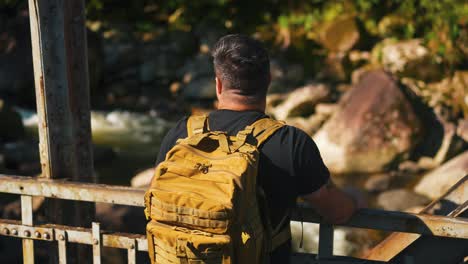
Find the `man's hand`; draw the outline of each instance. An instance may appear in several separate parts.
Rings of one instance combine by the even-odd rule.
[[[341,190],[333,184],[330,179],[328,183],[323,186],[318,190],[310,194],[303,196],[304,200],[310,204],[316,211],[328,221],[333,224],[341,224],[347,222],[353,214],[357,209],[364,205],[361,198],[356,197],[356,199],[351,195]]]

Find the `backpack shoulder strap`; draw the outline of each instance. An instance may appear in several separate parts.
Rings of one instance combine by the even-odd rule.
[[[188,137],[190,137],[194,135],[201,134],[205,132],[209,131],[208,122],[208,117],[205,115],[193,115],[188,118],[187,123],[187,131]]]
[[[251,125],[252,129],[252,135],[257,141],[257,147],[259,147],[271,136],[279,129],[285,125],[285,123],[284,122],[275,120],[271,118],[263,118],[259,120],[258,120]]]
[[[236,137],[237,137],[238,141],[234,147],[234,151],[238,149],[245,144],[248,136],[251,135],[257,140],[255,144],[258,148],[272,135],[280,128],[286,124],[284,122],[275,120],[270,118],[263,118],[258,120],[252,124],[248,126],[243,130],[239,131]]]

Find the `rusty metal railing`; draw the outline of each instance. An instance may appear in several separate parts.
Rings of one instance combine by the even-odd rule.
[[[124,249],[128,250],[128,263],[136,263],[136,251],[148,251],[146,236],[142,234],[129,234],[102,232],[99,223],[93,223],[91,228],[82,228],[50,224],[44,225],[34,225],[33,219],[32,196],[38,196],[59,199],[105,203],[142,207],[144,206],[143,196],[145,190],[135,188],[97,184],[67,182],[62,180],[51,180],[40,178],[0,175],[0,193],[16,194],[21,196],[21,207],[22,217],[20,221],[0,219],[0,235],[14,237],[23,239],[23,254],[29,255],[35,253],[31,250],[34,240],[40,240],[58,243],[59,263],[66,263],[66,251],[68,243],[74,243],[92,245],[93,249],[93,263],[101,263],[101,250],[102,246]],[[389,231],[415,233],[425,235],[448,237],[464,239],[468,239],[468,219],[385,211],[379,210],[361,209],[345,226]],[[316,223],[320,223],[320,233],[318,258],[325,259],[333,257],[333,226],[323,223],[321,218],[309,208],[304,208],[300,216],[294,215],[294,220]],[[28,256],[25,260],[34,262],[34,256]]]

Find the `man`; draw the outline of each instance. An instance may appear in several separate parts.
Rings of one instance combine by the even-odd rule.
[[[270,220],[274,227],[282,223],[285,228],[289,228],[289,221],[282,221],[290,208],[294,207],[297,198],[301,197],[315,208],[317,212],[333,223],[341,223],[346,222],[356,209],[354,199],[330,184],[329,173],[320,156],[319,151],[311,138],[304,132],[297,128],[290,126],[284,126],[277,131],[260,147],[260,156],[258,178],[258,184],[265,192],[270,212]],[[215,45],[212,52],[216,78],[216,92],[218,100],[218,110],[211,112],[208,118],[210,131],[225,131],[234,136],[242,129],[260,119],[265,117],[266,94],[270,81],[269,55],[259,42],[246,36],[236,34],[223,37]],[[158,157],[157,164],[163,161],[167,153],[176,143],[178,139],[187,137],[187,118],[184,118],[167,134],[162,143]],[[291,245],[289,241],[271,253],[271,263],[289,263]]]

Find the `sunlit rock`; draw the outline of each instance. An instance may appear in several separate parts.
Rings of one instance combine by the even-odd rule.
[[[308,116],[314,112],[315,105],[328,99],[330,95],[330,89],[327,85],[323,84],[310,84],[303,87],[297,89],[290,93],[287,98],[272,111],[272,112],[276,118],[282,120],[291,117]]]
[[[289,125],[294,126],[301,129],[309,135],[311,136],[320,129],[324,122],[328,119],[328,115],[318,114],[314,114],[307,118],[301,117],[296,117],[288,118],[284,120]]]
[[[468,151],[466,151],[461,154],[453,158],[441,166],[426,174],[415,187],[414,190],[418,193],[422,194],[434,199],[437,198],[443,194],[451,187],[466,175],[468,174]]]
[[[459,120],[457,128],[457,135],[462,138],[466,142],[468,142],[468,119],[463,119],[465,120]]]
[[[384,69],[400,76],[415,78],[420,80],[431,81],[440,80],[443,76],[443,71],[440,63],[435,62],[428,49],[423,44],[422,39],[414,39],[402,41],[397,41],[393,39],[385,39],[384,41],[376,45],[372,50],[373,62],[377,62],[383,65]]]
[[[335,173],[342,173],[365,172],[369,173],[383,171],[385,167],[398,158],[408,154],[417,142],[417,138],[421,131],[421,124],[408,101],[400,90],[395,80],[389,75],[381,71],[373,71],[364,76],[361,81],[350,90],[347,96],[340,101],[340,108],[313,137],[319,148],[324,161],[330,170]]]
[[[355,21],[355,17],[343,17],[332,20],[333,21],[326,25],[324,27],[321,31],[320,36],[320,42],[329,50],[333,52],[345,52],[351,49],[357,42],[359,40],[360,34]]]
[[[380,194],[377,198],[377,204],[382,208],[386,210],[395,211],[403,211],[411,207],[427,205],[431,200],[424,196],[405,189],[395,189],[393,190],[386,191]]]
[[[140,172],[131,179],[131,185],[132,187],[143,188],[149,187],[149,186],[154,175],[154,168],[150,168]]]

